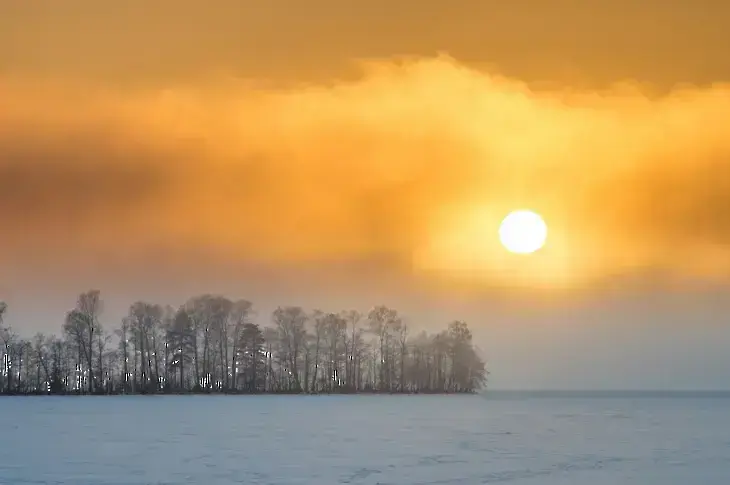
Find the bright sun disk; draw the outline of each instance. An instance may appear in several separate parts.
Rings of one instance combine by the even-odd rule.
[[[502,222],[499,229],[499,237],[502,244],[509,252],[520,254],[527,254],[532,253],[542,248],[546,241],[547,237],[547,225],[539,214],[529,210],[518,210],[512,212],[505,217]]]

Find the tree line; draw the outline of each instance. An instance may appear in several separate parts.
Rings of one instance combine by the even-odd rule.
[[[477,392],[486,386],[488,372],[472,341],[472,335],[465,321],[454,321],[437,334],[413,333],[396,310],[383,306],[375,307],[365,314],[355,311],[329,313],[317,310],[309,312],[298,306],[278,307],[271,316],[271,325],[263,327],[253,322],[255,312],[251,302],[207,294],[194,297],[178,308],[140,301],[134,303],[116,328],[106,328],[101,325],[102,299],[98,289],[80,294],[75,306],[66,315],[59,335],[37,334],[30,339],[22,338],[7,324],[8,306],[0,301],[0,355],[2,359],[0,394],[109,394],[200,393],[445,393]]]

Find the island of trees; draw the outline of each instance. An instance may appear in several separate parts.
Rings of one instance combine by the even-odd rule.
[[[195,296],[178,308],[136,301],[117,328],[105,329],[100,322],[102,303],[99,290],[91,290],[79,296],[74,308],[66,314],[60,335],[51,337],[40,333],[29,339],[21,338],[8,324],[8,306],[0,301],[0,394],[133,394],[202,393],[473,393],[485,387],[488,372],[472,342],[472,335],[466,323],[454,320],[440,334],[413,333],[396,310],[379,305],[365,314],[354,311],[331,313],[319,311],[308,312],[297,306],[278,307],[271,315],[271,325],[263,328],[253,322],[254,310],[251,302],[214,295]]]

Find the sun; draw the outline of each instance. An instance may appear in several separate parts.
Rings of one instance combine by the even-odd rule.
[[[547,225],[540,215],[530,210],[518,210],[512,212],[505,217],[502,222],[499,229],[499,237],[502,244],[509,252],[520,254],[528,254],[533,253],[543,247],[547,238]]]

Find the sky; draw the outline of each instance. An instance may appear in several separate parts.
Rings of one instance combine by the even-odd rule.
[[[730,6],[707,0],[645,1],[454,1],[420,0],[345,2],[331,0],[246,2],[223,0],[207,6],[194,0],[106,2],[71,0],[65,2],[6,0],[0,9],[0,298],[10,304],[6,321],[22,334],[56,331],[81,290],[100,288],[106,304],[104,323],[114,327],[137,298],[175,305],[198,293],[214,292],[254,301],[263,325],[276,305],[293,304],[329,310],[366,309],[381,302],[399,308],[412,326],[434,329],[453,319],[466,319],[489,363],[494,388],[730,389],[730,297],[730,62],[723,44]],[[499,246],[498,223],[509,211],[523,208],[539,211],[549,227],[547,246],[531,256],[512,255]]]

